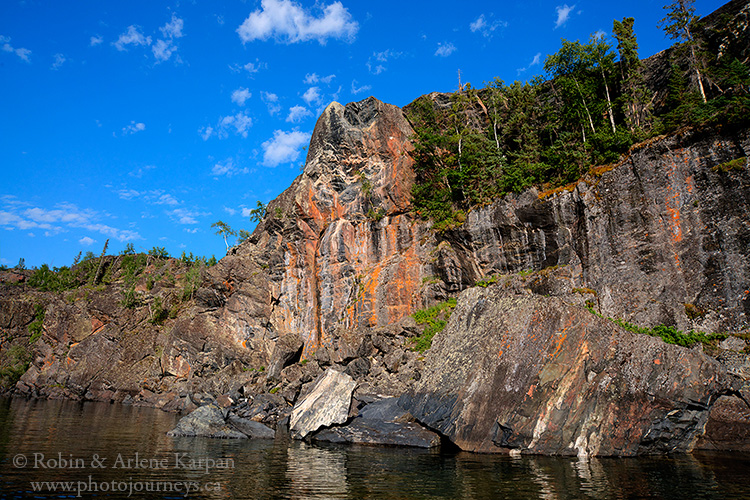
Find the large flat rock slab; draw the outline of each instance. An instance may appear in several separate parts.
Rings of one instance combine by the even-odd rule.
[[[215,405],[212,404],[200,407],[181,419],[175,428],[166,434],[173,437],[206,437],[215,438],[248,439],[247,435],[239,431],[225,421],[224,412]]]
[[[365,406],[351,422],[344,426],[325,429],[315,434],[312,440],[327,442],[372,445],[399,446],[425,448],[434,448],[440,445],[440,436],[417,423],[410,414],[397,405],[398,398],[392,397]]]
[[[479,452],[520,452],[541,454],[622,456],[689,451],[704,428],[713,402],[730,388],[730,378],[719,362],[697,351],[667,344],[657,338],[631,333],[609,321],[555,297],[515,294],[497,286],[484,289],[477,288],[464,291],[446,329],[436,336],[428,353],[422,380],[398,402],[420,422],[441,433],[464,450]]]
[[[327,369],[319,378],[308,394],[297,403],[293,409],[290,418],[290,430],[293,437],[297,439],[303,439],[309,434],[325,427],[346,422],[348,418],[352,395],[357,383],[350,376],[332,369]]]

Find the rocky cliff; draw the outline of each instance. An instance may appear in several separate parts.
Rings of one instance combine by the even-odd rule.
[[[364,405],[384,396],[397,396],[415,418],[467,450],[628,455],[706,447],[723,448],[746,429],[727,434],[727,424],[749,419],[745,381],[750,379],[745,351],[750,301],[750,131],[686,130],[636,145],[615,164],[596,167],[576,183],[550,191],[527,190],[470,211],[462,224],[440,232],[412,212],[410,202],[414,176],[410,125],[402,110],[371,97],[357,103],[328,105],[315,126],[303,172],[269,207],[249,240],[233,249],[216,266],[204,268],[187,296],[175,283],[190,272],[174,260],[154,260],[131,291],[120,260],[109,257],[106,283],[60,294],[29,289],[24,283],[30,274],[5,273],[0,293],[3,365],[26,370],[12,390],[17,394],[133,403],[186,412],[210,400],[235,408],[238,415],[276,426],[329,369],[345,372],[357,382],[351,416]],[[606,317],[646,326],[662,325],[734,334],[733,341],[711,351],[721,362],[704,354],[620,329]],[[458,309],[425,357],[412,349],[420,330],[411,315],[418,310],[460,294]],[[155,321],[155,311],[165,304],[175,313]],[[123,297],[134,292],[139,299],[122,308]],[[33,341],[28,328],[42,317]]]

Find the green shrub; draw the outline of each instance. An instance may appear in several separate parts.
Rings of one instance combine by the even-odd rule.
[[[413,350],[423,353],[431,347],[432,340],[434,336],[445,328],[452,312],[456,305],[456,299],[452,298],[444,302],[438,304],[426,309],[416,311],[412,316],[418,325],[426,325],[421,335],[412,341],[414,343]]]
[[[141,302],[139,295],[135,290],[135,284],[133,284],[123,292],[123,298],[121,302],[122,306],[129,309],[133,309],[139,306]]]
[[[644,327],[640,327],[619,319],[609,319],[617,325],[633,333],[638,333],[661,338],[666,343],[678,345],[685,347],[690,347],[698,343],[709,344],[715,341],[727,339],[728,335],[724,333],[710,333],[691,331],[686,333],[671,326],[659,325],[652,328]]]
[[[45,309],[43,305],[39,304],[35,304],[34,309],[35,311],[34,316],[34,320],[30,323],[28,327],[28,331],[31,335],[28,343],[33,343],[37,341],[41,336],[43,331],[43,326],[45,315]]]
[[[158,247],[154,246],[150,251],[149,249],[148,255],[153,257],[167,259],[165,258],[169,258],[169,254],[165,247]]]
[[[151,324],[158,325],[162,324],[166,320],[169,315],[169,310],[163,306],[161,297],[157,296],[149,306],[150,312],[150,317],[149,321]]]
[[[31,360],[31,356],[25,348],[19,345],[14,345],[9,348],[5,354],[0,370],[0,386],[9,387],[15,384],[28,369]]]
[[[189,301],[200,286],[202,280],[201,275],[201,271],[204,264],[200,262],[196,262],[188,269],[183,278],[182,283],[182,290],[181,297],[183,301]]]
[[[502,276],[498,274],[487,277],[486,277],[477,281],[475,285],[480,287],[485,288],[497,282],[498,282],[501,277]]]

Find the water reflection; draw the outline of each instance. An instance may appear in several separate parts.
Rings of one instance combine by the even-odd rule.
[[[91,403],[48,401],[0,400],[0,499],[39,496],[30,484],[35,481],[84,481],[90,478],[99,483],[134,484],[181,483],[201,485],[200,491],[188,491],[190,499],[360,499],[475,499],[498,498],[527,499],[619,499],[750,498],[750,454],[709,454],[631,459],[535,457],[510,457],[406,449],[326,445],[313,445],[280,439],[276,441],[248,441],[166,437],[165,432],[175,425],[177,416],[150,409]],[[95,454],[108,459],[110,467],[117,458],[148,458],[143,467],[115,468],[46,468],[15,467],[13,460],[19,455],[31,457],[38,452],[48,458],[67,457],[90,459]],[[185,490],[152,490],[131,492],[130,498],[185,498]],[[98,491],[97,497],[128,498],[128,491]],[[73,497],[77,495],[46,492],[42,498]],[[232,465],[224,468],[215,466],[221,460]],[[84,491],[83,498],[91,497],[91,491]],[[179,463],[179,457],[195,462]],[[211,460],[198,467],[200,459]]]

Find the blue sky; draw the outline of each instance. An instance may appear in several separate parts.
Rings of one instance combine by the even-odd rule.
[[[133,0],[127,2],[6,0],[0,6],[0,163],[0,264],[15,266],[22,257],[28,266],[68,266],[79,251],[99,253],[109,237],[109,253],[119,253],[129,242],[142,252],[159,245],[178,257],[183,251],[220,258],[225,254],[224,242],[209,226],[220,219],[236,229],[253,229],[247,211],[281,193],[299,173],[317,116],[333,100],[345,103],[373,96],[402,107],[426,92],[456,90],[460,68],[462,81],[478,87],[498,76],[505,81],[526,80],[540,73],[545,56],[558,50],[561,38],[587,40],[593,32],[611,33],[612,20],[635,16],[641,57],[647,57],[671,45],[655,24],[665,15],[660,1],[613,2],[587,1],[429,2],[294,1],[290,0],[161,2]],[[718,8],[723,1],[696,0],[696,14],[703,16]]]

